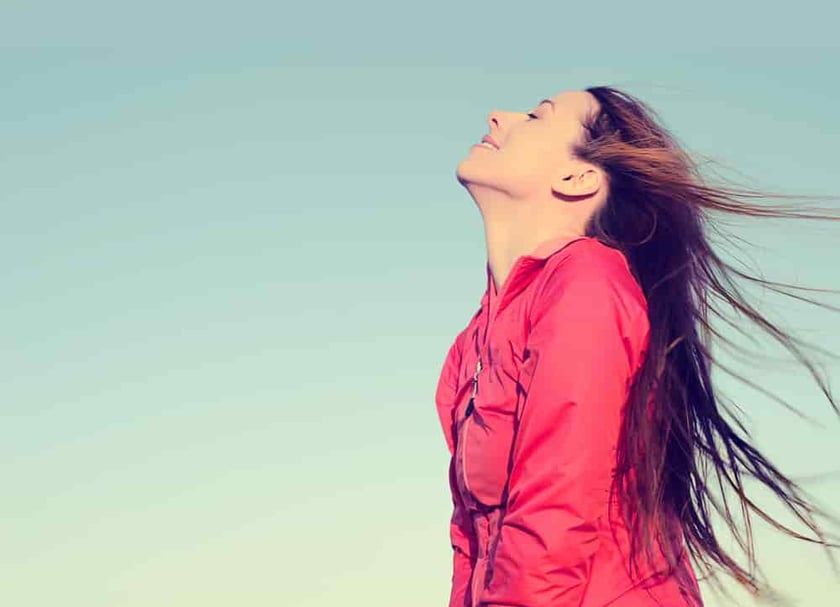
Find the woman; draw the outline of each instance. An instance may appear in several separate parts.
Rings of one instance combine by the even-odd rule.
[[[756,595],[763,591],[754,575],[751,548],[749,569],[742,568],[718,544],[709,515],[709,503],[716,507],[744,547],[728,507],[723,512],[704,482],[707,463],[736,490],[746,515],[748,506],[788,534],[803,537],[772,520],[745,496],[739,475],[749,473],[772,489],[820,539],[812,540],[831,547],[812,514],[825,514],[802,499],[800,487],[783,475],[720,415],[721,400],[710,382],[711,334],[731,344],[708,323],[708,310],[720,315],[710,297],[716,295],[765,328],[806,363],[836,411],[832,393],[794,343],[725,284],[731,271],[783,293],[775,284],[734,270],[713,253],[705,236],[707,210],[766,216],[839,218],[746,203],[755,193],[707,186],[689,157],[655,119],[655,113],[639,100],[612,87],[596,87],[546,98],[529,113],[493,111],[489,117],[490,132],[457,167],[457,178],[476,202],[485,224],[487,285],[477,312],[453,342],[442,366],[435,402],[451,456],[450,477],[453,505],[450,533],[454,553],[450,607],[648,607],[700,607],[703,603],[691,557],[714,576],[709,560],[723,566]]]

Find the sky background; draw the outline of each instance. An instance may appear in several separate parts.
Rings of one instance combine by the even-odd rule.
[[[291,5],[242,1],[220,8],[197,2],[0,2],[0,151],[2,388],[0,436],[0,604],[24,607],[408,606],[446,605],[451,571],[449,457],[434,407],[434,390],[446,350],[479,305],[484,286],[485,243],[480,214],[455,177],[456,164],[488,130],[487,115],[494,108],[527,111],[544,97],[597,84],[617,85],[647,101],[690,152],[716,161],[715,170],[743,185],[786,193],[840,197],[836,179],[840,48],[832,37],[837,17],[827,3],[796,3],[786,7],[712,1],[687,7],[661,2],[626,5],[373,3]],[[840,517],[840,423],[816,384],[788,353],[765,338],[753,344],[750,358],[721,358],[813,419],[801,420],[768,397],[716,371],[718,389],[740,405],[756,446]],[[840,289],[837,223],[727,219],[716,224],[751,242],[739,252],[727,243],[718,252],[747,261],[747,269],[768,279],[822,288]],[[803,607],[825,607],[838,597],[840,586],[823,551],[777,532],[753,516],[758,563],[780,591]],[[828,351],[840,353],[840,324],[836,313],[747,286],[752,301],[774,322]],[[807,531],[753,482],[751,497],[800,533]],[[811,351],[838,394],[839,362]],[[707,606],[727,606],[703,584]],[[735,605],[759,605],[735,589]],[[817,295],[837,307],[838,295]]]

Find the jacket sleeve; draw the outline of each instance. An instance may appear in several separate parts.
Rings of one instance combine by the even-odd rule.
[[[475,541],[473,530],[455,481],[454,455],[456,446],[453,417],[458,386],[458,372],[460,368],[462,343],[466,328],[456,338],[446,357],[440,377],[436,397],[437,406],[450,454],[449,481],[450,491],[453,507],[449,525],[450,542],[453,550],[452,557],[452,574],[449,607],[469,607],[471,598],[469,589],[473,566],[473,557]]]
[[[627,267],[598,252],[587,254],[559,261],[533,303],[527,348],[532,359],[522,365],[527,386],[513,447],[507,506],[491,557],[492,574],[481,592],[479,604],[483,607],[579,606],[584,596],[594,554],[600,545],[596,521],[605,514],[622,411],[632,377],[639,365],[648,337],[647,303]]]

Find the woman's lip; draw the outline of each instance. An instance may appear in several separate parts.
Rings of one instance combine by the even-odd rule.
[[[475,144],[471,147],[475,147],[484,149],[488,149],[492,151],[497,151],[497,150],[493,148],[489,148],[489,147],[483,144]]]

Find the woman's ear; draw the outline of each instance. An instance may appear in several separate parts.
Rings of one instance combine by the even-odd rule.
[[[590,166],[583,166],[573,172],[567,170],[556,177],[552,184],[552,189],[557,192],[565,196],[581,197],[582,196],[591,196],[597,194],[601,187],[603,182],[601,172]]]

